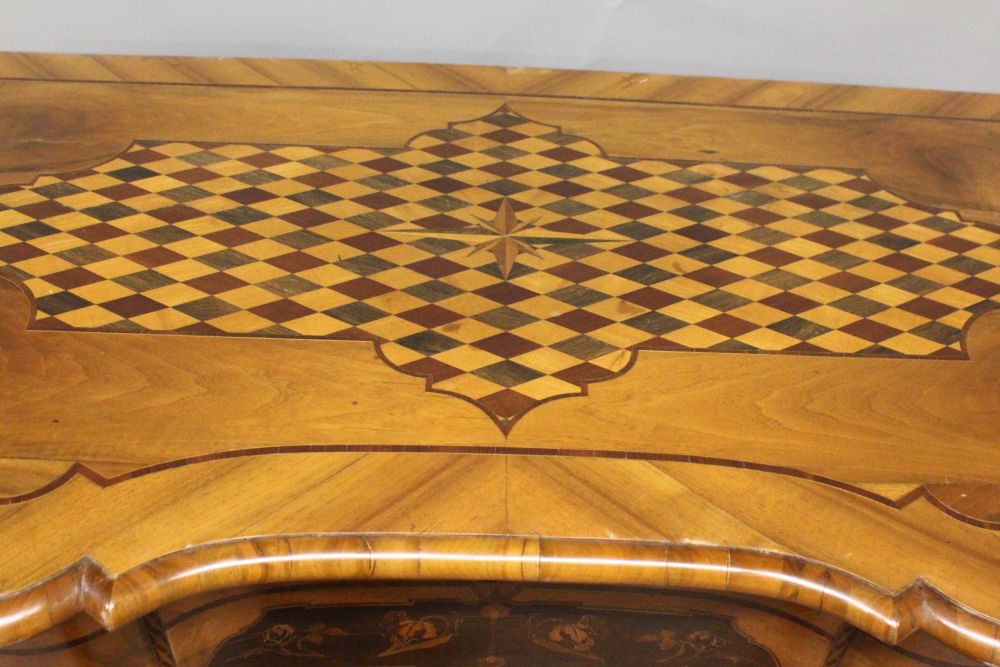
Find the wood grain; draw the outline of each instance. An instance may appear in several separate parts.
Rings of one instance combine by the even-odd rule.
[[[634,368],[612,381],[589,384],[587,395],[541,405],[506,436],[470,403],[426,391],[426,381],[387,368],[370,342],[124,334],[26,330],[35,304],[16,286],[0,280],[0,494],[0,643],[20,642],[85,613],[95,628],[124,628],[149,612],[230,587],[279,583],[480,580],[671,589],[754,595],[814,616],[832,636],[840,620],[862,631],[837,658],[842,665],[920,664],[920,632],[977,661],[1000,663],[1000,593],[997,589],[1000,387],[1000,314],[971,317],[961,345],[969,359],[940,360],[642,351]],[[103,163],[138,139],[338,146],[402,146],[411,136],[457,119],[477,118],[511,102],[524,114],[594,140],[610,155],[679,160],[832,166],[865,171],[881,185],[907,200],[958,212],[971,226],[1000,222],[1000,96],[617,74],[390,64],[0,54],[0,183],[11,184]]]
[[[849,483],[999,482],[1000,470],[993,454],[1000,401],[996,368],[1000,353],[1000,315],[981,316],[970,339],[970,362],[818,357],[772,357],[710,353],[642,352],[642,363],[615,381],[590,385],[589,396],[547,404],[528,415],[506,441],[475,407],[449,397],[424,392],[423,381],[385,368],[368,342],[231,339],[23,331],[28,305],[10,285],[1,304],[0,354],[7,368],[3,388],[3,454],[11,463],[21,458],[36,470],[54,468],[37,460],[85,461],[91,469],[108,477],[133,469],[221,452],[284,446],[337,445],[459,445],[699,456],[788,468]],[[18,495],[39,489],[37,471],[8,482]],[[598,417],[585,435],[573,426],[589,417]],[[940,458],[940,442],[947,441],[954,456]],[[388,406],[378,399],[390,390],[397,398]],[[429,421],[413,422],[414,411],[428,416]],[[913,372],[921,374],[921,383],[910,382]]]
[[[26,505],[11,506],[2,514],[3,570],[13,591],[65,571],[49,582],[6,598],[9,639],[30,634],[71,615],[83,604],[111,627],[185,595],[241,583],[367,578],[373,571],[367,555],[380,534],[396,534],[380,547],[394,554],[376,568],[377,576],[392,579],[495,579],[633,585],[741,591],[829,611],[865,629],[888,624],[914,590],[927,586],[944,593],[938,612],[954,621],[953,596],[972,608],[986,612],[999,606],[991,575],[996,567],[996,534],[953,521],[933,507],[918,502],[900,512],[798,479],[779,484],[771,474],[733,469],[707,475],[641,462],[402,453],[277,455],[177,469],[100,490],[80,479]],[[32,559],[22,559],[14,545],[23,534],[51,536],[35,542]],[[630,562],[665,558],[674,564],[666,572]],[[739,555],[717,547],[692,548],[691,543],[743,545]],[[93,558],[81,563],[64,547],[68,540]],[[251,493],[245,489],[256,480],[281,480]],[[830,544],[858,543],[852,551],[829,550]],[[932,631],[952,646],[963,646],[940,629]],[[283,536],[260,542],[252,537],[280,532]],[[183,533],[170,517],[185,516]],[[302,533],[332,533],[312,541]],[[373,532],[337,536],[337,530]]]
[[[919,582],[892,596],[846,574],[765,553],[702,547],[670,547],[622,542],[614,545],[568,540],[466,538],[459,536],[436,539],[381,535],[354,535],[338,537],[264,538],[205,547],[176,554],[111,579],[92,562],[83,562],[68,572],[50,594],[74,599],[55,617],[37,619],[38,613],[21,616],[17,626],[38,632],[81,611],[109,630],[126,624],[143,613],[194,594],[249,584],[326,580],[437,579],[511,581],[582,584],[625,583],[631,586],[661,587],[680,577],[686,587],[795,600],[797,604],[823,611],[846,620],[884,642],[895,645],[919,628],[959,652],[984,661],[996,661],[994,627],[988,621],[951,605],[936,591]],[[5,643],[20,637],[8,622],[3,626]],[[21,602],[16,599],[3,601],[4,608]],[[624,583],[621,571],[629,573]],[[76,587],[67,582],[76,577]],[[31,592],[18,597],[34,597]]]
[[[526,117],[507,104],[478,119],[450,122],[447,128],[428,129],[400,147],[334,149],[310,146],[138,141],[112,161],[81,172],[39,179],[31,188],[13,188],[0,196],[0,272],[10,274],[37,306],[29,329],[49,330],[371,340],[386,364],[427,379],[428,390],[457,396],[478,405],[505,433],[539,403],[586,392],[586,384],[628,371],[638,350],[721,351],[963,359],[962,332],[977,315],[1000,306],[1000,234],[985,224],[961,224],[954,214],[898,199],[856,170],[664,160],[619,161],[588,140]]]
[[[291,610],[298,633],[305,631],[303,615],[320,616],[322,625],[330,627],[331,614],[342,619],[346,613],[379,614],[389,610],[415,611],[414,605],[434,605],[438,610],[455,612],[479,626],[494,614],[539,614],[578,617],[585,614],[612,621],[624,612],[640,611],[648,618],[662,618],[678,640],[676,624],[689,625],[688,620],[707,621],[718,630],[720,621],[730,625],[738,634],[767,649],[783,667],[832,667],[862,658],[900,667],[919,665],[954,667],[977,664],[949,650],[922,633],[916,633],[896,648],[889,648],[832,617],[793,605],[773,602],[765,603],[751,597],[643,589],[465,583],[370,582],[357,584],[317,585],[278,585],[232,589],[216,594],[203,594],[174,603],[114,633],[94,632],[94,623],[82,615],[56,632],[51,631],[12,648],[0,649],[4,664],[20,667],[45,659],[47,665],[103,665],[111,656],[127,654],[137,662],[148,652],[147,643],[155,646],[160,666],[206,667],[219,653],[219,638],[241,637],[253,646],[252,633],[259,636],[261,623],[270,616],[277,621]],[[460,627],[458,634],[470,656],[467,662],[503,648],[481,638],[471,642]],[[506,647],[518,652],[517,643]],[[422,664],[418,653],[411,658]]]
[[[510,99],[501,93],[469,95],[388,91],[215,87],[186,88],[180,97],[175,86],[157,85],[0,80],[0,92],[20,102],[0,116],[0,136],[8,137],[0,146],[0,184],[30,181],[36,174],[62,172],[103,161],[126,148],[134,139],[186,139],[359,146],[400,145],[418,132],[458,119],[479,117]],[[959,211],[989,223],[1000,206],[993,183],[1000,166],[1000,131],[995,123],[894,116],[861,116],[827,112],[776,111],[734,107],[665,106],[629,101],[554,100],[530,95],[517,100],[520,112],[532,118],[554,121],[573,133],[589,137],[611,154],[638,157],[702,160],[707,154],[724,161],[833,166],[867,169],[880,184],[908,199]],[[240,113],[239,132],[222,132],[233,127],[233,109]],[[607,123],[607,107],[614,108],[615,123]],[[619,131],[625,127],[643,127],[642,133]],[[427,103],[412,105],[415,93]]]
[[[634,73],[579,71],[538,68],[414,64],[385,62],[296,60],[292,59],[166,57],[30,53],[0,53],[0,79],[124,82],[275,87],[400,89],[474,93],[481,92],[637,100],[697,105],[718,105],[813,111],[837,111],[870,114],[906,115],[983,120],[1000,120],[1000,101],[996,95],[862,86]]]

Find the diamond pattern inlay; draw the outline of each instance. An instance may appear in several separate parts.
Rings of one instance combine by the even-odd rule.
[[[484,117],[419,135],[402,148],[359,148],[141,141],[105,165],[56,177],[41,177],[33,186],[0,188],[0,271],[23,284],[36,299],[35,329],[134,331],[373,340],[388,364],[427,379],[430,389],[476,402],[506,432],[521,415],[548,398],[582,394],[587,383],[611,377],[629,367],[636,348],[964,358],[961,333],[973,316],[1000,306],[1000,232],[986,226],[962,223],[955,214],[908,202],[884,190],[859,170],[613,158],[590,141],[502,108]]]

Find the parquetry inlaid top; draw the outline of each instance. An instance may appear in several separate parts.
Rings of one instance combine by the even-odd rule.
[[[789,645],[774,654],[780,664],[882,663],[918,654],[958,663],[955,653],[924,651],[932,639],[976,660],[1000,664],[1000,456],[1000,190],[1000,97],[599,73],[395,64],[0,55],[0,662],[32,665],[133,642],[138,619],[164,661],[183,635],[209,640],[218,627],[186,612],[203,606],[230,617],[213,597],[223,589],[247,603],[266,585],[297,596],[317,582],[359,581],[358,596],[378,607],[388,581],[419,581],[439,598],[455,579],[497,582],[496,589],[544,588],[564,603],[570,590],[550,584],[627,587],[648,611],[661,603],[636,587],[685,589],[684,599],[739,596],[830,629],[810,636],[809,656]],[[736,624],[770,650],[780,632],[750,607]],[[261,638],[251,614],[218,637]],[[569,619],[557,637],[585,636],[591,623]],[[676,635],[630,643],[658,654]],[[286,629],[275,641],[305,639]]]
[[[580,393],[584,386],[627,369],[637,348],[962,357],[961,330],[975,315],[1000,306],[1000,233],[890,194],[856,169],[689,162],[612,157],[586,139],[526,118],[505,106],[481,118],[422,133],[401,148],[357,148],[139,141],[112,162],[0,194],[0,261],[37,299],[34,328],[372,339],[392,366],[428,378],[429,388],[475,401],[505,430],[539,401]]]

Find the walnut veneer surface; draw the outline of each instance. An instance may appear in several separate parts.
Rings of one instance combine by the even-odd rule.
[[[235,586],[364,580],[473,580],[645,587],[755,596],[834,619],[822,657],[787,664],[889,664],[890,644],[921,660],[905,643],[923,635],[979,662],[1000,663],[1000,231],[1000,96],[585,72],[394,64],[0,54],[0,639],[13,665],[19,646],[77,621],[124,638],[150,631],[156,611]],[[424,631],[445,634],[464,612],[431,606]],[[587,642],[598,631],[582,620],[559,630]],[[839,648],[835,638],[853,626],[867,637]],[[779,660],[750,642],[740,650],[760,661]]]

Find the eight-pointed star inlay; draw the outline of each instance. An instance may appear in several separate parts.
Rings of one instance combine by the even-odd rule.
[[[538,220],[520,221],[509,199],[505,196],[501,201],[495,216],[491,219],[476,217],[477,226],[441,232],[419,228],[387,229],[384,233],[416,234],[441,238],[453,237],[464,241],[477,240],[469,254],[488,252],[494,255],[501,277],[508,279],[519,255],[525,253],[538,257],[538,249],[557,244],[600,243],[629,243],[630,239],[620,235],[610,234],[596,238],[589,236],[583,241],[579,234],[550,232],[540,232],[535,228]]]
[[[628,370],[640,349],[966,358],[961,332],[974,316],[1000,307],[1000,235],[994,227],[964,223],[953,213],[907,202],[854,169],[613,157],[585,138],[525,117],[505,106],[485,116],[421,133],[401,147],[366,148],[138,140],[120,156],[84,171],[40,178],[30,186],[0,187],[0,272],[23,285],[36,301],[32,329],[374,340],[382,359],[403,372],[424,377],[429,390],[461,397],[479,406],[506,432],[532,408],[555,398],[585,394],[587,385]]]

